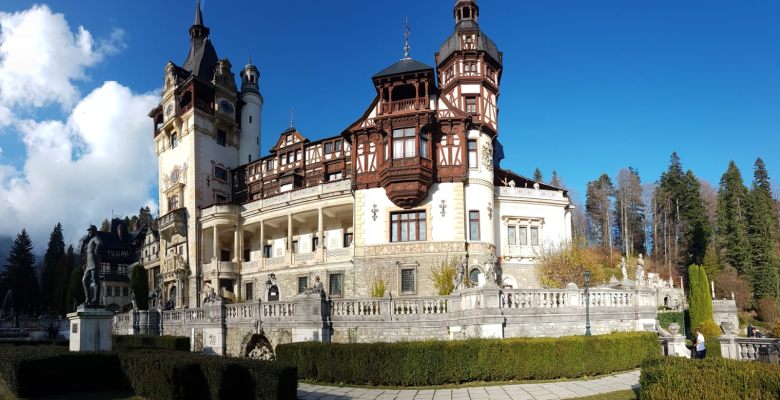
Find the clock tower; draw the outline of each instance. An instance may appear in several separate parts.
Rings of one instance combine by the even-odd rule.
[[[200,297],[201,263],[197,253],[200,209],[211,205],[231,202],[231,170],[259,156],[260,112],[262,101],[257,86],[258,70],[252,65],[247,65],[241,73],[243,81],[245,74],[251,82],[243,82],[241,94],[237,90],[229,59],[220,59],[209,37],[210,29],[204,25],[202,12],[198,1],[193,25],[189,28],[190,48],[182,67],[170,62],[166,66],[161,103],[148,114],[154,120],[154,139],[158,161],[160,251],[162,260],[160,274],[164,301],[171,301],[177,308],[185,306],[196,307]]]

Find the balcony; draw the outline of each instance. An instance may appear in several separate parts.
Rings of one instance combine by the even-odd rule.
[[[429,98],[427,96],[423,97],[414,98],[392,101],[382,101],[381,114],[387,114],[398,113],[415,112],[429,109]]]
[[[178,234],[182,236],[186,235],[186,208],[178,208],[160,217],[158,220],[159,231],[162,238],[169,242],[174,234]]]

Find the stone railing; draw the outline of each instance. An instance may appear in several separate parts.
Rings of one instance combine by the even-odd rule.
[[[257,209],[259,206],[264,208],[297,200],[312,198],[328,194],[351,190],[351,179],[344,179],[338,181],[326,183],[311,187],[304,188],[288,192],[265,198],[260,201],[250,203],[244,206],[244,210],[248,211]]]
[[[184,310],[169,310],[167,311],[162,311],[162,317],[163,323],[169,322],[172,323],[178,323],[184,321]]]
[[[234,273],[232,274],[238,273],[237,263],[226,261],[220,261],[219,264],[219,272],[222,273]]]
[[[404,298],[394,299],[392,302],[391,309],[394,315],[406,315],[429,314],[447,314],[449,309],[449,298],[445,297],[422,297],[418,298]]]
[[[326,261],[332,262],[335,261],[343,261],[351,258],[353,247],[343,247],[345,248],[326,249]]]
[[[262,312],[260,316],[262,320],[262,318],[277,318],[292,317],[294,314],[294,302],[266,302],[261,304]]]
[[[500,186],[495,188],[496,195],[501,196],[524,198],[539,198],[548,199],[563,200],[564,196],[562,191],[558,191],[538,189],[529,188],[509,187]]]
[[[719,338],[721,347],[721,352],[723,357],[745,361],[759,361],[777,364],[780,360],[780,339],[776,338],[755,338],[737,337],[733,335],[724,335]]]
[[[259,271],[259,270],[261,266],[261,260],[253,260],[249,261],[246,261],[242,262],[242,272],[247,273],[255,272]]]
[[[238,304],[231,304],[225,306],[225,315],[227,320],[238,319],[259,319],[260,315],[260,308],[258,303],[242,303]]]
[[[500,292],[500,308],[516,308],[520,309],[531,308],[560,308],[576,306],[580,307],[579,294],[578,290],[562,290],[540,289],[506,289]]]
[[[310,261],[315,259],[315,252],[305,252],[307,253],[294,254],[294,259],[296,263]]]
[[[595,289],[590,291],[590,307],[632,307],[636,305],[634,299],[634,292],[629,291],[603,290]],[[585,301],[584,292],[583,292],[580,305],[584,307]]]
[[[46,330],[50,328],[55,328],[60,329],[68,326],[70,322],[66,319],[48,318],[20,318],[16,319],[4,320],[0,321],[0,329],[11,329],[34,330]]]
[[[383,315],[387,315],[389,309],[388,306],[390,301],[383,299],[357,299],[355,300],[333,300],[330,309],[331,313],[331,317],[350,317],[354,316],[363,317],[371,317]]]
[[[232,204],[216,204],[205,208],[201,209],[201,217],[205,217],[217,214],[235,214],[239,211],[237,206]]]
[[[288,258],[285,254],[285,256],[282,256],[266,258],[264,263],[266,267],[272,267],[284,265],[287,263]]]

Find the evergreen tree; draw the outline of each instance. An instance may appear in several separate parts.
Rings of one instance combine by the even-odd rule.
[[[68,294],[66,299],[67,301],[66,305],[69,312],[75,311],[76,307],[85,302],[85,294],[83,289],[82,280],[83,274],[82,270],[78,268],[73,268],[69,277]]]
[[[70,276],[73,270],[76,269],[76,262],[77,262],[73,247],[71,244],[58,262],[56,270],[57,274],[55,289],[52,304],[52,309],[56,315],[63,315],[67,313],[71,305],[68,301],[69,288],[70,282]]]
[[[721,269],[720,264],[717,253],[716,245],[711,242],[707,247],[704,258],[703,262],[703,266],[709,278],[714,280],[717,276]]]
[[[553,170],[552,173],[552,177],[550,183],[550,185],[557,187],[563,187],[562,181],[560,179],[556,170]]]
[[[50,236],[47,249],[43,261],[43,268],[41,274],[41,306],[43,310],[51,310],[53,305],[56,288],[59,283],[58,280],[59,276],[58,265],[65,252],[65,246],[62,231],[62,225],[57,222]]]
[[[153,219],[149,206],[143,207],[139,210],[138,220],[137,225],[138,223],[137,230],[144,226],[147,225],[151,227],[156,228],[156,224],[154,218]]]
[[[747,242],[749,246],[749,252],[752,263],[754,294],[758,299],[769,296],[776,297],[778,293],[778,259],[777,250],[775,246],[777,235],[774,218],[777,212],[771,191],[771,186],[766,168],[762,159],[758,158],[754,165],[754,177],[751,190],[748,197],[746,217],[747,223]]]
[[[645,205],[643,199],[643,187],[638,172],[632,168],[621,169],[618,175],[614,206],[615,232],[616,243],[621,247],[623,253],[630,256],[637,253],[646,253],[644,246],[645,240],[644,222],[645,216]]]
[[[109,220],[108,219],[104,219],[101,224],[100,228],[98,229],[102,232],[109,232],[111,229],[111,224]]]
[[[543,176],[541,170],[537,167],[534,172],[533,176],[533,180],[537,181],[538,182],[543,182]]]
[[[16,237],[13,245],[10,251],[5,268],[0,275],[0,288],[3,288],[2,293],[9,289],[13,289],[14,309],[17,314],[23,313],[30,314],[34,313],[40,303],[38,281],[36,273],[34,269],[35,258],[32,252],[33,247],[29,236],[24,228]]]
[[[611,198],[614,194],[614,187],[611,180],[607,174],[602,174],[597,180],[589,182],[587,186],[586,201],[586,212],[589,224],[592,239],[591,242],[599,244],[607,251],[611,252],[612,247],[611,224]]]
[[[703,325],[704,321],[709,321],[713,319],[710,286],[705,269],[698,265],[694,264],[688,267],[689,287],[689,307],[690,321],[692,330]]]
[[[147,273],[142,263],[136,263],[131,271],[130,282],[130,287],[135,296],[136,303],[139,310],[144,310],[148,309],[148,301],[149,289]]]
[[[683,241],[685,254],[684,258],[686,265],[695,264],[702,264],[711,235],[712,234],[706,211],[700,190],[700,183],[690,169],[686,173],[684,182],[685,184],[682,200],[684,205],[681,209],[683,225]]]
[[[753,282],[753,273],[750,258],[750,251],[747,236],[746,210],[747,206],[747,190],[744,185],[741,174],[735,163],[731,161],[726,172],[721,177],[718,195],[717,217],[718,221],[717,228],[717,242],[723,263],[736,269],[738,273]]]

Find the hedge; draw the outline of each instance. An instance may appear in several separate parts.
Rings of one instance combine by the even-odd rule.
[[[297,391],[297,373],[294,367],[284,366],[277,363],[243,359],[226,358],[189,353],[145,350],[119,351],[122,366],[135,393],[146,398],[158,400],[198,399],[229,399],[233,398],[252,399],[280,399],[295,398]]]
[[[0,376],[6,383],[11,391],[20,397],[38,396],[95,390],[126,389],[128,386],[116,355],[111,353],[69,353],[67,347],[57,346],[0,346]]]
[[[780,366],[771,364],[742,362],[734,360],[718,359],[692,360],[671,357],[651,362],[642,369],[640,380],[640,400],[646,400],[731,399],[774,400],[780,398]]]
[[[185,336],[165,336],[143,335],[112,335],[113,348],[119,350],[123,349],[136,348],[163,349],[181,351],[190,351],[190,339]]]
[[[0,378],[6,382],[10,391],[21,397],[75,393],[97,390],[126,390],[132,388],[136,394],[152,400],[185,399],[282,399],[295,398],[297,391],[297,372],[295,368],[274,362],[229,358],[176,351],[153,349],[127,349],[109,353],[70,353],[67,348],[58,346],[17,346],[1,345],[0,350]]]
[[[656,333],[616,333],[608,335],[549,338],[474,339],[462,341],[431,341],[353,344],[330,344],[315,342],[283,344],[276,347],[277,361],[297,366],[299,378],[330,383],[400,386],[415,386],[436,385],[474,381],[496,381],[573,378],[603,374],[637,368],[651,358],[659,357],[660,349]]]
[[[660,324],[663,328],[667,329],[670,323],[678,323],[680,327],[680,333],[684,336],[686,335],[687,329],[685,321],[685,316],[683,311],[668,311],[664,312],[658,312],[657,317]]]

